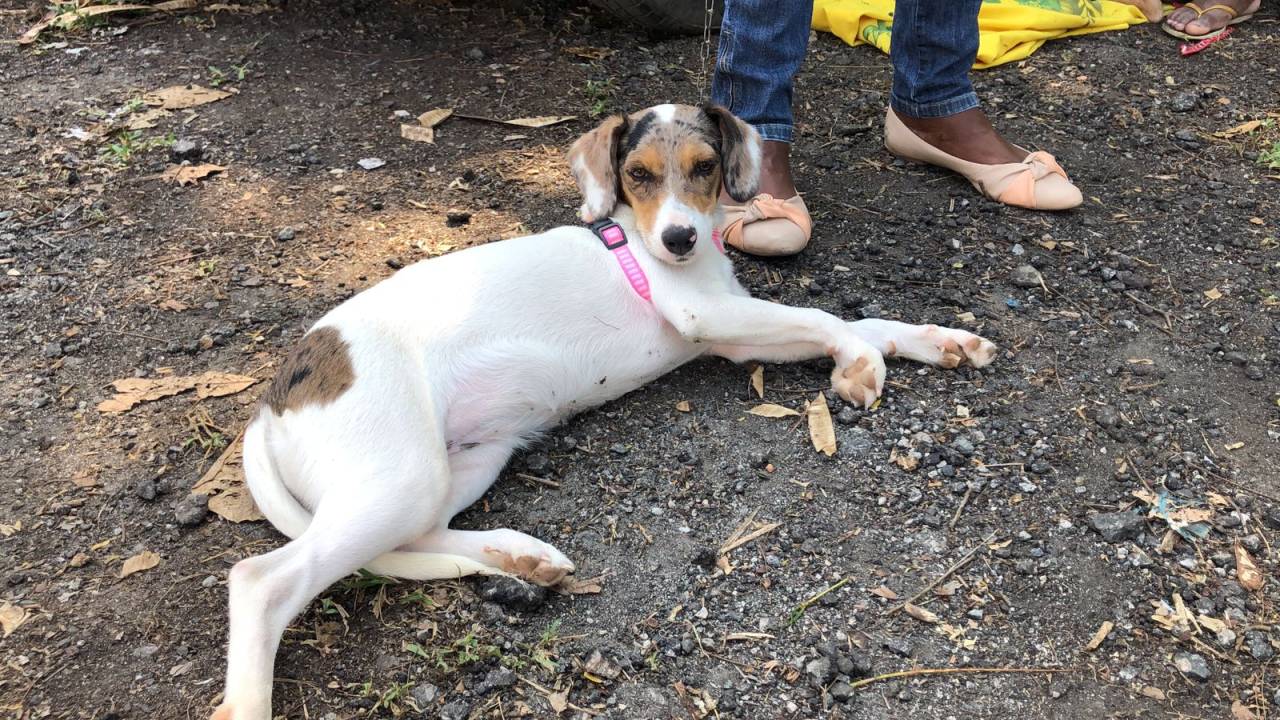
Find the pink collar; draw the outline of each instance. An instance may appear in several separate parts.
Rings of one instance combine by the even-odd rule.
[[[613,253],[629,283],[638,296],[651,303],[652,299],[648,278],[630,250],[625,233],[620,225],[607,218],[593,223],[589,226],[592,231],[601,241],[605,247]],[[725,249],[718,229],[712,229],[712,240],[719,252],[724,253]]]

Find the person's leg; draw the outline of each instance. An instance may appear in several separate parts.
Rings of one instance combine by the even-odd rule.
[[[894,71],[890,105],[903,123],[932,146],[962,159],[983,164],[1021,162],[1025,155],[1002,138],[979,107],[979,101],[970,81],[970,73],[979,45],[978,15],[982,0],[896,0],[892,27],[891,56]]]
[[[756,129],[764,141],[760,192],[781,198],[790,198],[796,194],[789,161],[789,151],[793,133],[792,97],[793,79],[806,55],[813,4],[805,0],[725,0],[715,72],[712,85],[712,101],[727,108]]]

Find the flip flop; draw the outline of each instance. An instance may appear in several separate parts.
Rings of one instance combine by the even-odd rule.
[[[781,200],[763,192],[744,205],[727,205],[723,206],[724,216],[721,232],[725,242],[741,251],[758,256],[782,256],[796,254],[806,247],[811,237],[812,223],[807,207],[799,194],[787,200]]]
[[[1227,13],[1230,17],[1229,22],[1222,27],[1200,35],[1194,35],[1176,29],[1169,25],[1167,20],[1161,25],[1165,32],[1180,39],[1191,41],[1199,41],[1217,37],[1225,32],[1227,28],[1244,22],[1253,18],[1260,6],[1262,0],[1255,0],[1243,14],[1231,7],[1223,4],[1215,4],[1203,9],[1191,2],[1187,2],[1181,6],[1196,13],[1198,19],[1215,10]]]

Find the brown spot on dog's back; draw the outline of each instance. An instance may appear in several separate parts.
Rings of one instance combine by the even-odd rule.
[[[326,327],[310,331],[283,362],[270,387],[263,397],[263,402],[279,416],[287,410],[296,410],[309,405],[324,405],[332,402],[342,395],[354,383],[354,373],[346,343],[336,328]]]

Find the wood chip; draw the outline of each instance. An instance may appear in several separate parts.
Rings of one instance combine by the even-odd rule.
[[[750,378],[751,386],[758,398],[763,399],[764,393],[764,365],[758,365],[753,371]]]
[[[161,559],[159,555],[151,551],[146,551],[129,558],[124,562],[119,572],[119,578],[125,578],[136,573],[151,569],[157,566],[161,563]]]
[[[881,585],[869,591],[872,594],[887,600],[893,601],[899,599],[900,596],[893,590],[885,586]]]
[[[1139,692],[1145,697],[1159,701],[1163,701],[1166,699],[1166,695],[1161,689],[1151,686],[1143,686]]]
[[[419,125],[401,124],[400,129],[401,137],[410,141],[434,144],[434,130],[429,127],[424,127]]]
[[[691,406],[690,401],[684,400],[676,403],[675,408],[677,411],[685,413],[691,412]]]
[[[1110,621],[1104,621],[1092,638],[1085,647],[1086,651],[1091,652],[1097,650],[1106,639],[1114,628],[1114,624]]]
[[[823,393],[819,392],[809,406],[807,410],[807,414],[810,436],[814,449],[830,457],[834,455],[837,449],[837,443],[833,424],[828,404]]]
[[[1245,589],[1251,591],[1258,591],[1264,586],[1265,580],[1256,563],[1246,549],[1237,541],[1234,545],[1234,552],[1236,564],[1237,582]]]
[[[453,114],[453,110],[448,108],[437,108],[425,112],[419,115],[417,119],[419,126],[427,128],[433,128],[437,126]]]
[[[909,603],[905,603],[902,608],[908,615],[922,622],[933,624],[939,623],[939,617],[934,613],[925,608]]]

